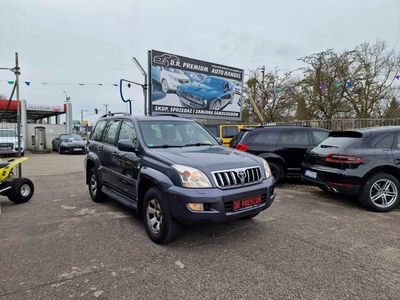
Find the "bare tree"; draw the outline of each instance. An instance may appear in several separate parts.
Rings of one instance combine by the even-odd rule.
[[[341,117],[347,114],[351,111],[351,106],[347,104],[344,100],[346,92],[346,80],[344,79],[351,61],[351,52],[345,51],[340,54],[335,53],[332,49],[323,52],[310,55],[299,59],[309,66],[300,69],[303,73],[303,77],[298,83],[298,87],[299,93],[297,97],[297,101],[308,108],[307,116],[316,119],[331,119],[334,117]]]
[[[354,84],[350,87],[347,87],[346,95],[346,99],[350,104],[354,112],[354,116],[359,118],[378,117],[383,106],[388,106],[393,98],[393,84],[395,77],[400,71],[400,55],[393,49],[389,51],[387,45],[384,41],[379,40],[374,44],[364,43],[357,47],[352,53],[353,62],[350,66],[347,78]]]
[[[284,73],[281,75],[278,69],[268,70],[258,68],[249,72],[248,79],[244,88],[244,98],[248,111],[254,110],[258,109],[261,113],[265,122],[273,122],[286,121],[293,118],[295,115],[295,102],[291,94],[291,86],[290,82],[291,76],[291,72]],[[254,101],[256,108],[251,109],[249,104],[251,99],[248,99],[251,97]]]

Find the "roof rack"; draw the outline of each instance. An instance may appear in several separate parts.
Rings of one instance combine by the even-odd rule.
[[[130,116],[130,114],[126,112],[114,112],[112,113],[111,112],[101,115],[101,119],[102,118],[109,116],[121,115],[126,116]]]

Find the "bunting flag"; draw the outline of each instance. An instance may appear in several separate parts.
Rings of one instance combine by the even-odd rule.
[[[114,83],[113,84],[93,83],[59,83],[43,82],[39,82],[39,84],[41,84],[45,86],[49,84],[60,85],[70,85],[89,86],[94,86],[92,85],[101,86],[113,86],[118,87],[118,84]],[[0,81],[4,82],[6,82],[10,85],[12,85],[16,82],[14,81],[0,80]],[[31,86],[31,82],[29,81],[24,81],[24,82],[27,86]]]
[[[395,78],[398,80],[400,80],[400,75],[396,75]]]
[[[321,89],[326,89],[326,85],[322,84],[321,87]]]

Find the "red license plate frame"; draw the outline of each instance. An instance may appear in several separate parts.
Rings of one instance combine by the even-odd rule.
[[[261,195],[257,196],[256,196],[243,199],[234,201],[232,203],[232,209],[234,212],[250,208],[258,206],[262,204],[262,199]]]

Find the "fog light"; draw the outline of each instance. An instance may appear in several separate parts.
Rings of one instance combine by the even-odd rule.
[[[190,209],[194,211],[204,211],[204,208],[203,203],[189,203],[187,204],[189,208]]]

